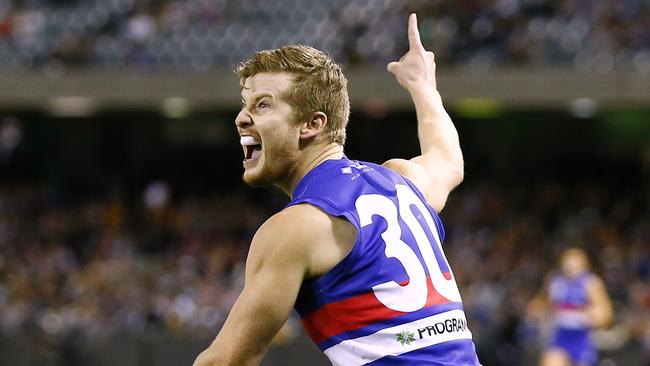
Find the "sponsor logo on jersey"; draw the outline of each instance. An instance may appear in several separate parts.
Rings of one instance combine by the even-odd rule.
[[[417,337],[415,333],[404,330],[396,334],[396,341],[404,345],[410,345],[414,342],[422,339],[426,337],[441,335],[445,333],[462,332],[467,329],[467,323],[465,319],[461,318],[453,318],[438,322],[431,325],[417,329]]]
[[[401,331],[401,332],[396,334],[396,341],[400,343],[402,344],[400,345],[410,345],[412,341],[413,343],[415,340],[415,336],[413,332],[405,331]]]
[[[464,332],[467,328],[467,321],[463,318],[454,318],[450,319],[447,319],[443,321],[435,323],[432,325],[425,327],[417,329],[419,339],[423,339],[425,337],[429,337],[434,335],[438,335],[446,333],[459,332]]]

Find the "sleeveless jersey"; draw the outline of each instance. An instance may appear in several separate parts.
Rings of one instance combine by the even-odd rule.
[[[593,274],[585,272],[572,279],[560,273],[554,275],[551,280],[548,290],[548,295],[554,311],[554,325],[559,328],[588,330],[590,327],[587,320],[586,309],[589,304],[589,298],[587,292],[587,284]]]
[[[589,301],[587,290],[588,283],[592,277],[591,273],[585,272],[575,278],[570,278],[559,273],[553,276],[548,289],[550,301],[554,311],[554,329],[548,346],[551,348],[560,349],[566,352],[572,363],[587,366],[595,365],[598,359],[597,351],[591,336],[591,331],[586,312]]]
[[[318,278],[306,280],[300,290],[295,307],[308,334],[335,366],[376,365],[480,365],[464,313],[461,298],[452,272],[443,252],[441,244],[444,234],[442,223],[432,208],[427,204],[420,191],[409,181],[395,172],[380,165],[344,159],[327,160],[309,172],[296,186],[289,206],[304,203],[316,206],[331,215],[347,219],[358,230],[358,237],[350,253],[332,269]]]

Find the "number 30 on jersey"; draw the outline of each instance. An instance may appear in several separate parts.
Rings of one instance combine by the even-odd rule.
[[[408,186],[399,184],[395,186],[397,191],[397,205],[386,196],[375,194],[361,195],[355,203],[362,227],[372,224],[372,217],[377,214],[386,220],[387,226],[381,236],[386,245],[385,254],[387,258],[395,258],[402,264],[409,279],[409,283],[403,286],[394,281],[389,281],[373,286],[373,290],[378,300],[391,309],[404,312],[410,312],[418,310],[425,306],[428,296],[428,289],[424,267],[426,266],[434,288],[441,295],[452,302],[461,302],[461,297],[453,276],[447,279],[442,272],[441,265],[436,258],[436,254],[443,260],[446,267],[450,268],[442,250],[441,242],[437,232],[433,218],[423,202]],[[398,218],[401,218],[413,235],[424,263],[419,258],[411,247],[402,240],[402,228]],[[424,223],[418,220],[411,209],[414,205],[424,218]],[[426,234],[425,230],[429,230],[436,243],[431,243]]]

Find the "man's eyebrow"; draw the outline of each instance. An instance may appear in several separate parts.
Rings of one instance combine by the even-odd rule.
[[[274,95],[270,92],[262,92],[262,93],[255,96],[252,104],[256,104],[258,101],[266,97],[270,97],[273,99],[274,99]],[[242,104],[246,104],[245,98],[242,96],[241,100]]]

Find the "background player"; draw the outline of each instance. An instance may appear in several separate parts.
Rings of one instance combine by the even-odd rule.
[[[553,312],[553,331],[551,340],[543,353],[540,362],[540,366],[567,366],[571,365],[584,366],[594,365],[597,360],[597,353],[591,337],[592,329],[608,325],[612,318],[612,308],[610,299],[600,278],[589,270],[589,261],[585,252],[577,248],[569,248],[564,251],[559,262],[559,271],[550,276],[543,290],[530,304],[530,310],[533,317],[540,318],[545,310],[550,308]]]
[[[442,209],[449,193],[463,180],[463,160],[455,127],[444,109],[436,87],[434,56],[421,45],[415,14],[409,17],[409,51],[397,62],[389,63],[388,69],[411,95],[416,108],[421,155],[411,160],[394,159],[379,165],[348,160],[342,153],[349,110],[346,81],[339,66],[321,52],[309,47],[295,46],[260,52],[238,69],[242,83],[242,110],[235,120],[244,150],[244,181],[253,186],[274,184],[293,198],[289,206],[265,222],[253,238],[247,263],[245,286],[216,340],[196,360],[195,365],[254,365],[260,361],[271,339],[285,321],[294,305],[302,317],[307,332],[335,365],[412,365],[433,362],[437,365],[479,365],[454,278],[440,246],[444,233],[436,213]]]

